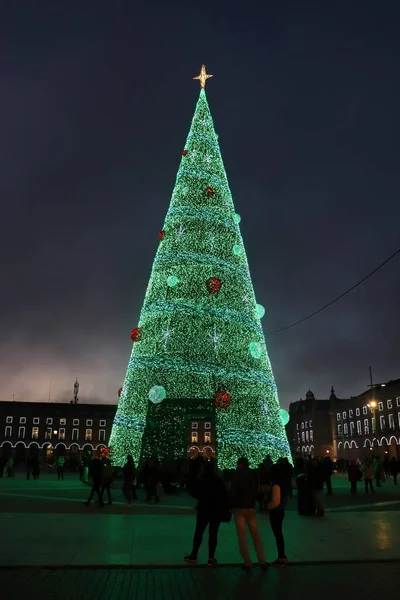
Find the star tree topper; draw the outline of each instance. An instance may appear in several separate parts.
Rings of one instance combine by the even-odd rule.
[[[213,77],[213,75],[209,74],[206,73],[206,66],[203,64],[199,75],[193,78],[195,80],[199,80],[200,82],[200,86],[203,90],[205,87],[207,79]]]

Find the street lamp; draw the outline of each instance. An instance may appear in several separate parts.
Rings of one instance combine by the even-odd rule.
[[[372,431],[373,436],[375,432],[375,439],[377,443],[377,429],[376,412],[377,402],[374,400],[371,401],[371,402],[366,405],[371,409],[373,416],[373,421],[375,425],[375,431],[376,432]],[[374,441],[373,444],[374,446]]]

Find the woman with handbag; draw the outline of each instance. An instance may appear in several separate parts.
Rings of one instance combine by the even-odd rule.
[[[188,485],[188,490],[191,495],[198,500],[196,525],[191,553],[183,558],[188,563],[196,564],[198,552],[201,545],[204,532],[208,525],[209,531],[208,548],[209,546],[208,563],[209,566],[217,566],[217,561],[215,558],[218,536],[218,532],[221,522],[229,522],[231,519],[231,514],[229,496],[224,484],[220,477],[216,474],[215,461],[212,459],[205,463],[200,474],[193,482]]]

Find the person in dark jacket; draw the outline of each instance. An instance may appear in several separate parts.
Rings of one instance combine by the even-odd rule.
[[[333,462],[330,456],[325,456],[322,463],[323,472],[324,472],[325,481],[327,489],[327,495],[332,495],[332,484],[331,480],[333,472]]]
[[[267,486],[266,505],[270,518],[270,525],[276,541],[278,556],[276,560],[270,565],[282,567],[288,560],[285,554],[285,544],[282,529],[283,522],[285,514],[286,501],[285,484],[285,477],[277,467],[273,467],[268,477]]]
[[[314,457],[307,466],[306,474],[307,482],[312,494],[313,502],[313,514],[318,517],[324,517],[324,510],[322,498],[322,495],[325,479],[323,468],[318,459]]]
[[[146,471],[145,482],[146,496],[145,501],[150,502],[153,496],[157,504],[159,502],[158,487],[161,482],[162,476],[162,470],[158,461],[156,458],[152,457],[149,461]]]
[[[390,461],[390,465],[389,467],[391,476],[392,475],[394,483],[394,485],[397,485],[397,481],[399,466],[399,464],[396,458],[394,457],[392,457]]]
[[[258,490],[255,475],[253,471],[249,469],[249,463],[247,458],[243,457],[238,460],[236,473],[233,475],[230,492],[231,503],[238,539],[240,552],[244,562],[243,568],[248,569],[252,569],[252,561],[249,552],[247,540],[246,527],[250,532],[256,552],[259,563],[262,568],[266,568],[266,561],[262,541],[259,533],[256,514],[255,505]]]
[[[93,458],[90,464],[89,470],[89,474],[92,480],[92,487],[91,492],[88,499],[84,504],[88,506],[91,502],[96,492],[98,497],[99,508],[104,506],[102,499],[101,491],[102,475],[102,466],[99,458]]]
[[[215,555],[218,537],[218,532],[221,522],[230,520],[231,516],[230,512],[229,497],[228,493],[223,482],[216,473],[215,464],[215,460],[210,460],[205,463],[199,476],[192,482],[188,486],[188,490],[191,495],[198,500],[196,526],[193,541],[192,552],[183,559],[190,563],[197,563],[197,557],[199,549],[201,545],[204,532],[208,526],[209,535],[208,544],[209,551],[208,558],[208,566],[215,566],[217,562]]]
[[[134,461],[132,456],[128,454],[127,460],[122,470],[123,472],[123,478],[124,478],[122,490],[126,501],[126,508],[131,508],[132,506],[133,493],[132,492],[136,487],[136,469]],[[136,491],[134,495],[136,496]]]

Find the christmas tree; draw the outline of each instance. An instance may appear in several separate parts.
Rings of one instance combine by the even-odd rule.
[[[114,464],[122,464],[127,454],[132,454],[137,462],[143,454],[157,453],[159,457],[186,455],[184,414],[186,405],[201,404],[214,412],[217,460],[219,468],[233,468],[239,456],[247,456],[252,467],[256,467],[269,453],[274,461],[283,456],[290,458],[290,452],[280,412],[277,390],[267,351],[261,322],[265,309],[256,301],[239,224],[241,219],[235,211],[212,118],[206,97],[205,83],[210,76],[203,65],[199,78],[201,88],[190,130],[184,147],[170,204],[162,230],[158,233],[159,243],[138,324],[131,333],[133,347],[109,443]]]

